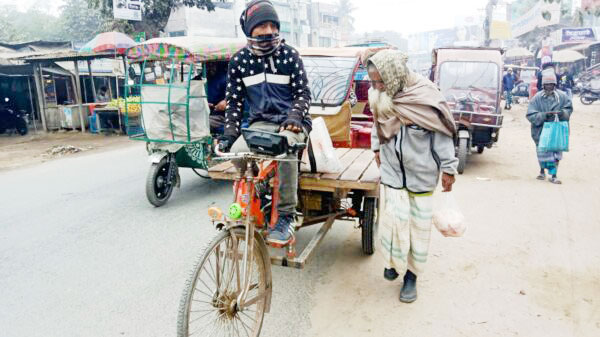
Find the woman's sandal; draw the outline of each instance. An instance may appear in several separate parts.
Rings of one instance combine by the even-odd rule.
[[[550,178],[552,179],[549,179],[550,182],[554,184],[562,184],[562,183],[558,178],[554,177]]]

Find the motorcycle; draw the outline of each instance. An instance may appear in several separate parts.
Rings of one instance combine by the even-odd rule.
[[[21,135],[26,135],[28,132],[28,128],[26,119],[26,115],[21,112],[14,109],[10,103],[10,98],[4,98],[4,102],[0,103],[0,135],[10,130],[15,130]]]
[[[586,83],[581,87],[580,98],[581,103],[585,105],[589,105],[598,100],[600,100],[600,79],[593,79]]]

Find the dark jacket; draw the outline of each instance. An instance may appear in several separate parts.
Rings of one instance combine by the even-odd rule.
[[[545,122],[553,122],[557,116],[560,121],[569,121],[571,115],[573,111],[572,102],[570,98],[561,90],[554,90],[554,94],[548,97],[543,90],[537,93],[530,102],[528,106],[528,110],[526,116],[531,124],[531,136],[537,146]],[[548,114],[548,112],[559,112],[556,116],[553,114]]]
[[[243,106],[246,101],[250,109],[248,121],[251,124],[258,121],[265,121],[277,124],[281,124],[289,118],[301,122],[307,131],[311,130],[311,121],[309,113],[311,95],[305,70],[299,54],[295,49],[284,43],[273,53],[266,56],[256,56],[246,47],[238,51],[231,59],[229,64],[226,96],[227,106],[225,114],[226,119],[224,135],[239,137]]]
[[[502,83],[503,83],[503,91],[510,91],[514,88],[516,80],[516,76],[514,74],[510,74],[508,73],[504,75]]]

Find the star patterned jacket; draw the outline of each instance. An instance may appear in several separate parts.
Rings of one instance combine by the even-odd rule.
[[[310,103],[310,91],[307,77],[302,60],[297,50],[282,41],[280,47],[270,55],[262,56],[255,56],[246,46],[238,51],[231,59],[229,63],[226,96],[225,126],[224,135],[238,137],[241,132],[241,125],[244,103],[248,103],[250,110],[248,120],[249,124],[259,121],[281,124],[288,119],[292,119],[302,123],[308,133],[311,129],[311,121],[309,113]]]

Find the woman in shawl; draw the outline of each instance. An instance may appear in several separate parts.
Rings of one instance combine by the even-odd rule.
[[[432,195],[442,174],[443,191],[451,191],[458,162],[455,156],[454,140],[456,129],[451,112],[443,96],[434,84],[420,75],[409,71],[406,65],[407,58],[401,51],[383,50],[368,58],[367,65],[371,86],[369,93],[370,107],[374,114],[374,122],[371,141],[381,173],[381,214],[379,230],[381,249],[385,264],[384,277],[392,281],[404,272],[404,281],[400,294],[400,301],[407,303],[415,301],[417,297],[416,286],[417,277],[423,270],[428,254],[432,213]]]

